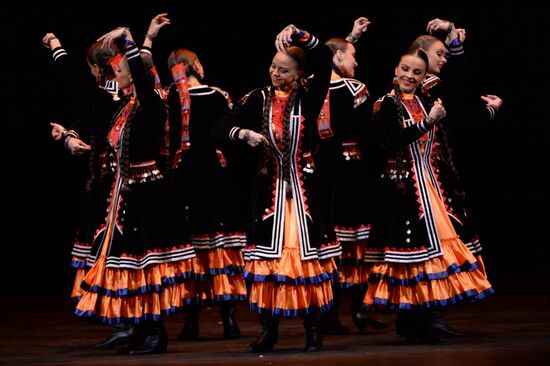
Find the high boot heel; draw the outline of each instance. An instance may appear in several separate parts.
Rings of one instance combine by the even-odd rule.
[[[400,336],[406,338],[407,343],[412,344],[424,343],[429,344],[440,342],[440,339],[437,334],[433,333],[430,328],[430,324],[428,320],[428,311],[398,311],[396,319],[396,333]]]
[[[418,323],[417,319],[418,315],[410,311],[398,311],[395,322],[396,335],[406,338],[407,343],[414,344],[419,343],[418,336],[418,328],[417,330]]]
[[[432,309],[427,312],[427,321],[430,332],[442,338],[450,338],[462,336],[463,334],[449,327],[444,318],[445,313],[445,309]]]
[[[198,339],[199,329],[199,319],[200,305],[192,304],[188,305],[184,308],[184,312],[185,318],[184,325],[182,329],[177,336],[178,339],[185,340],[194,340]]]
[[[319,326],[318,317],[316,313],[310,313],[304,317],[304,326],[306,333],[306,342],[304,350],[306,352],[315,352],[321,350],[323,341],[323,338],[321,330]]]
[[[128,340],[132,333],[133,333],[134,329],[132,324],[128,324],[122,323],[124,324],[119,324],[115,325],[115,331],[111,335],[101,342],[94,345],[95,348],[100,349],[108,349],[113,348],[119,346],[123,346],[127,344]]]
[[[259,337],[254,341],[248,345],[249,352],[254,353],[259,353],[267,351],[271,351],[274,347],[278,340],[278,336],[279,320],[278,316],[274,315],[270,313],[264,313],[260,315],[260,322],[263,330]]]
[[[237,324],[235,313],[235,304],[232,302],[222,302],[220,305],[220,313],[222,318],[224,331],[224,339],[232,339],[240,337],[240,330]]]
[[[143,341],[138,345],[134,348],[129,351],[129,354],[135,355],[138,354],[154,354],[165,353],[167,350],[168,339],[166,331],[162,323],[160,322],[155,322],[153,323],[145,324],[144,327]]]

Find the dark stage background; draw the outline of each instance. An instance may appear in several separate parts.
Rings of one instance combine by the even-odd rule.
[[[85,75],[89,75],[85,60],[85,50],[96,38],[117,26],[129,26],[137,42],[141,42],[152,16],[167,11],[173,24],[163,29],[154,44],[154,58],[163,82],[168,82],[167,56],[173,48],[186,47],[196,51],[205,69],[205,83],[227,89],[235,102],[246,92],[269,82],[268,69],[274,50],[274,39],[279,30],[290,23],[309,30],[322,39],[348,34],[356,17],[366,15],[373,23],[356,46],[359,66],[356,77],[366,83],[375,99],[388,91],[397,57],[417,35],[423,34],[427,22],[434,17],[450,19],[468,31],[466,46],[470,67],[466,92],[472,105],[479,104],[479,95],[488,93],[500,95],[506,103],[493,126],[461,134],[457,151],[459,167],[468,188],[471,213],[485,248],[484,258],[490,275],[494,280],[550,278],[543,253],[548,247],[548,183],[544,176],[548,174],[548,106],[542,88],[548,85],[548,63],[544,44],[550,39],[544,32],[549,18],[533,3],[525,1],[515,6],[461,7],[455,2],[430,7],[424,2],[363,2],[335,3],[333,7],[313,14],[296,8],[292,3],[266,2],[247,9],[233,5],[220,8],[211,2],[190,5],[180,1],[74,2],[62,7],[51,3],[40,6],[20,4],[16,11],[7,12],[11,44],[7,67],[2,74],[7,80],[2,92],[6,104],[2,147],[4,151],[3,237],[2,242],[3,293],[69,293],[74,274],[69,265],[86,164],[85,160],[71,157],[61,144],[51,141],[48,121],[55,120],[68,125],[79,106],[66,106],[56,95],[48,77],[52,63],[50,52],[42,46],[41,39],[46,32],[54,32]]]

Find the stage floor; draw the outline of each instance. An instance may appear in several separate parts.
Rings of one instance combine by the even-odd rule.
[[[279,342],[272,353],[252,354],[246,352],[246,346],[261,332],[257,316],[248,310],[247,304],[238,304],[237,315],[243,337],[233,340],[224,340],[218,309],[214,307],[202,309],[199,341],[180,341],[175,338],[183,324],[183,315],[177,314],[166,319],[165,323],[169,336],[168,354],[133,356],[115,354],[113,350],[97,350],[89,346],[107,337],[113,328],[83,321],[72,315],[72,306],[66,297],[1,297],[0,360],[1,365],[212,365],[309,365],[314,366],[356,364],[378,366],[401,365],[443,365],[447,366],[488,365],[506,366],[511,365],[550,365],[550,292],[547,284],[527,289],[502,281],[495,285],[496,294],[479,303],[450,308],[446,320],[455,328],[463,332],[464,336],[429,345],[409,345],[395,335],[394,314],[381,314],[380,318],[392,324],[389,328],[381,331],[371,330],[361,335],[353,328],[351,335],[325,336],[323,351],[315,353],[303,353],[305,337],[301,318],[281,320]],[[349,314],[350,303],[348,297],[344,295],[339,313],[343,324],[353,327]]]

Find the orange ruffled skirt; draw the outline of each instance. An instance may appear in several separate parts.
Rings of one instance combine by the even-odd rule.
[[[84,290],[75,310],[76,315],[95,318],[105,324],[114,324],[122,322],[128,322],[138,324],[145,320],[159,321],[161,316],[171,314],[188,303],[197,302],[198,292],[195,280],[188,280],[188,273],[194,273],[195,269],[191,260],[187,260],[170,263],[152,264],[143,269],[131,270],[105,267],[104,257],[100,257],[84,277],[81,286]]]
[[[244,265],[244,259],[240,248],[219,248],[205,250],[196,250],[197,257],[194,260],[199,263],[206,272],[202,280],[198,284],[199,297],[201,301],[226,301],[245,300],[247,297],[246,285],[242,276]]]
[[[203,268],[196,268],[197,263],[190,259],[182,259],[171,262],[153,263],[143,268],[116,268],[107,266],[107,257],[110,249],[116,218],[117,200],[113,199],[109,211],[105,237],[95,262],[86,273],[82,270],[77,271],[75,281],[81,280],[80,287],[83,291],[73,289],[73,295],[80,296],[74,312],[77,316],[90,317],[106,324],[131,323],[138,324],[144,321],[159,321],[161,316],[173,313],[178,309],[189,303],[198,302],[198,292],[195,278],[197,273],[203,272]],[[113,186],[120,187],[120,175]],[[113,198],[120,193],[114,191]]]
[[[252,282],[249,299],[251,309],[260,313],[266,312],[285,317],[303,316],[313,312],[325,312],[331,308],[333,299],[331,282],[336,272],[336,265],[333,259],[323,260],[302,260],[300,256],[297,222],[293,199],[286,200],[284,239],[281,257],[277,259],[265,260],[252,260],[246,263],[244,279]]]
[[[471,302],[482,299],[494,292],[486,277],[482,262],[478,262],[481,256],[474,257],[457,235],[449,219],[444,206],[431,182],[427,181],[438,235],[440,239],[443,255],[423,262],[406,264],[398,263],[379,263],[372,266],[368,289],[363,301],[365,305],[388,308],[394,310],[420,310],[432,307],[444,307],[457,303]]]
[[[364,254],[367,243],[367,238],[353,242],[341,242],[342,250],[342,254],[337,261],[338,275],[334,285],[343,288],[348,288],[356,286],[366,287],[367,285],[371,265],[364,262]]]

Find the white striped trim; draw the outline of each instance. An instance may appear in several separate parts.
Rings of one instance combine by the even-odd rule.
[[[356,230],[351,230],[335,229],[336,236],[337,236],[340,242],[354,242],[360,240],[368,239],[370,235],[370,228],[366,227],[364,228],[360,228]]]
[[[371,252],[365,252],[363,258],[364,261],[367,262],[371,263],[382,262],[384,261],[384,256],[383,252],[375,252],[377,253]]]
[[[227,247],[225,248],[234,247],[244,247],[246,244],[246,235],[240,235],[228,236],[226,235],[220,234],[213,237],[203,237],[205,238],[197,237],[191,237],[191,244],[197,249],[208,249],[222,247]]]
[[[54,61],[56,61],[62,56],[66,56],[67,54],[65,50],[66,49],[60,48],[58,49],[52,53],[52,58],[53,56]]]
[[[318,259],[326,259],[336,257],[341,255],[342,253],[342,248],[340,244],[335,245],[329,246],[323,248],[319,248],[318,251]]]
[[[237,141],[238,139],[238,134],[241,129],[240,127],[232,127],[229,133],[229,139],[232,141]]]
[[[408,146],[413,160],[414,171],[413,178],[415,180],[419,195],[428,237],[429,245],[428,249],[410,252],[408,251],[392,251],[388,250],[382,253],[365,253],[365,261],[381,261],[403,263],[410,263],[421,262],[443,255],[432,212],[430,198],[426,181],[429,179],[436,189],[440,199],[442,199],[438,184],[430,165],[430,156],[434,134],[434,130],[430,130],[424,154],[421,153],[418,140]],[[408,117],[402,122],[405,128],[411,126],[414,122],[409,112],[403,104],[404,109],[407,113]],[[421,107],[426,116],[427,112],[419,99],[416,95],[417,102]]]
[[[137,47],[133,47],[128,50],[127,50],[125,54],[128,60],[138,57],[140,57],[140,55],[139,51]]]
[[[207,85],[200,85],[198,86],[190,87],[189,90],[190,95],[197,96],[201,96],[215,94],[217,91]]]
[[[293,194],[294,199],[292,201],[295,206],[301,260],[319,259],[319,252],[317,248],[312,247],[309,236],[308,227],[308,218],[311,219],[305,208],[304,202],[306,199],[302,193],[302,188],[296,159],[300,140],[301,128],[301,104],[298,100],[291,114],[290,119],[290,149],[291,153],[290,164],[290,177]],[[284,235],[286,195],[287,182],[279,176],[275,176],[275,203],[262,218],[264,220],[271,218],[273,222],[270,242],[258,244],[255,247],[243,250],[243,254],[246,260],[272,259],[281,258]],[[278,166],[277,172],[282,172],[283,154],[277,143],[272,129],[270,128],[268,138],[275,154]],[[264,98],[264,108],[270,108],[269,119],[269,124],[271,127],[272,121],[272,105],[265,105],[265,92],[261,91]],[[331,257],[333,252],[338,253],[339,249],[326,249],[327,257]]]
[[[118,81],[117,83],[116,79],[112,79],[106,81],[103,87],[103,89],[112,94],[117,94],[119,90],[118,85]]]
[[[473,242],[465,243],[465,245],[469,250],[472,254],[476,254],[482,251],[482,246],[479,240],[480,239],[475,239]]]
[[[147,48],[141,48],[140,51],[141,52],[145,53],[151,56],[152,56],[152,54],[151,50],[150,50]]]
[[[168,252],[156,253],[150,253],[139,259],[128,257],[107,257],[106,264],[108,268],[140,269],[143,269],[148,266],[154,264],[160,264],[181,261],[197,257],[193,247],[181,249]],[[93,261],[89,261],[93,265]]]
[[[416,125],[418,128],[422,133],[426,133],[430,130],[426,125],[425,119],[416,124]]]
[[[309,49],[313,49],[314,48],[319,44],[319,40],[314,36],[310,34],[310,40],[303,46]]]
[[[89,256],[91,252],[92,248],[91,246],[86,246],[75,244],[73,247],[71,254],[72,255],[80,258],[84,258]]]
[[[453,56],[460,55],[464,53],[464,49],[462,44],[459,45],[454,47],[450,47],[450,54]]]

